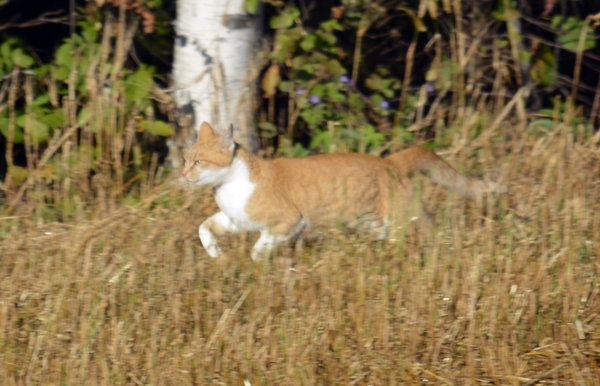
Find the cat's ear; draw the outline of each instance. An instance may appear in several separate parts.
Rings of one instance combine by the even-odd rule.
[[[233,137],[233,126],[231,123],[229,127],[223,135],[221,139],[221,151],[231,151],[234,149],[235,145]]]
[[[204,141],[208,139],[209,138],[214,136],[214,132],[211,126],[207,122],[203,122],[201,125],[199,130],[198,141]]]

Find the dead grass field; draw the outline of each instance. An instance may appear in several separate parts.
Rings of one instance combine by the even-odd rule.
[[[396,242],[371,242],[368,238],[333,230],[323,239],[280,252],[271,262],[253,263],[248,254],[254,235],[224,239],[227,256],[214,262],[206,255],[197,237],[197,225],[216,208],[210,191],[161,186],[134,207],[106,205],[100,201],[82,205],[75,222],[61,223],[41,220],[38,209],[22,204],[13,215],[0,217],[0,384],[5,385],[405,385],[429,384],[444,385],[492,384],[497,385],[600,385],[600,136],[581,142],[565,128],[544,136],[521,134],[508,143],[498,142],[478,149],[456,146],[441,154],[462,171],[498,176],[510,184],[512,194],[488,200],[481,205],[451,196],[443,188],[423,181],[423,196],[438,225],[435,234],[425,237],[399,236]],[[292,258],[296,269],[288,269]]]

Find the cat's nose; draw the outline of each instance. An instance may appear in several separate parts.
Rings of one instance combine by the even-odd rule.
[[[186,177],[186,173],[187,174],[185,170],[182,171],[182,176],[185,177]]]

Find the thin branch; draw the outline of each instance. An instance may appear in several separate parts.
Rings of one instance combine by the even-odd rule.
[[[49,23],[68,24],[69,16],[64,16],[53,18],[49,16],[58,15],[64,11],[60,10],[55,11],[51,11],[44,13],[36,18],[25,22],[19,23],[15,23],[15,20],[21,15],[17,15],[5,24],[0,26],[0,31],[10,28],[27,28],[37,26],[42,24]]]

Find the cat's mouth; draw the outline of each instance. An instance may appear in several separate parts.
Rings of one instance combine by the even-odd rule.
[[[203,178],[200,176],[195,177],[189,176],[185,176],[185,178],[188,183],[192,183],[200,185],[202,185],[207,184],[202,182]],[[203,179],[206,180],[206,179],[207,178]]]
[[[192,183],[200,186],[211,185],[217,185],[222,183],[226,179],[229,172],[229,168],[222,168],[214,170],[205,168],[201,171],[196,170],[195,173],[186,174],[185,177],[189,183]]]
[[[198,176],[193,177],[191,176],[187,176],[185,177],[188,183],[190,183],[195,184],[201,186],[210,185],[214,182],[212,176],[208,175],[200,175]]]

